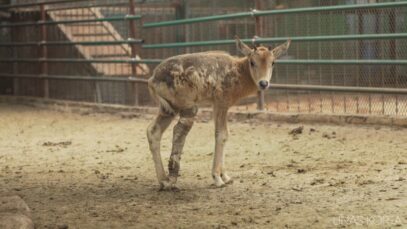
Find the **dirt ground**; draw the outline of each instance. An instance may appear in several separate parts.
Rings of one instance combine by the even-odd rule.
[[[196,123],[187,139],[181,164],[181,175],[178,185],[180,192],[158,192],[152,160],[147,144],[145,130],[152,117],[144,115],[131,117],[118,115],[61,113],[14,105],[0,104],[0,196],[17,194],[23,198],[33,211],[33,220],[38,228],[303,228],[378,227],[407,227],[407,129],[380,127],[313,125],[304,125],[303,133],[295,135],[288,133],[300,124],[247,122],[243,123],[230,122],[230,137],[226,147],[226,165],[235,182],[224,188],[211,187],[211,168],[214,143],[213,121],[200,120]],[[162,153],[164,160],[168,161],[172,131],[167,131],[163,139]]]

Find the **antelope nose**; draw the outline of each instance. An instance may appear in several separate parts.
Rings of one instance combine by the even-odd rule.
[[[260,82],[259,80],[259,85],[261,89],[266,89],[267,88],[269,83],[267,83],[269,82],[265,80],[261,80]]]

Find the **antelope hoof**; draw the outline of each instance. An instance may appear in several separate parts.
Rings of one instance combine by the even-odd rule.
[[[180,191],[179,188],[176,187],[175,182],[173,179],[170,178],[165,180],[160,181],[160,187],[159,191]]]
[[[225,173],[223,173],[221,177],[224,183],[227,184],[232,184],[233,183],[233,179]]]
[[[216,175],[212,178],[214,178],[214,186],[218,188],[220,188],[226,186],[225,183],[220,176],[216,176]]]

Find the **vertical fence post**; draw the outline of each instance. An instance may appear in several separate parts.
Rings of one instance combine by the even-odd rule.
[[[365,14],[363,11],[359,11],[357,12],[358,24],[358,34],[363,34],[364,32],[364,26]],[[365,41],[363,40],[359,40],[357,44],[358,50],[358,57],[359,59],[363,59],[365,58],[363,54],[364,54],[365,50]],[[358,87],[360,87],[360,76],[363,75],[363,68],[359,65],[357,66],[356,85]],[[356,113],[359,114],[359,94],[356,94]]]
[[[45,77],[48,73],[48,64],[45,60],[48,58],[47,51],[47,47],[45,44],[41,46],[41,58],[45,59],[41,63],[41,75]],[[45,24],[41,24],[41,40],[44,44],[47,40],[47,27]],[[49,84],[48,79],[43,79],[44,95],[45,98],[49,98]],[[46,16],[45,5],[43,2],[40,6],[41,21],[44,22],[47,20]]]
[[[263,35],[263,21],[259,16],[255,16],[255,35],[260,37],[261,36]],[[264,91],[262,90],[263,91],[258,91],[258,97],[257,110],[262,111],[264,110],[265,98]],[[255,7],[258,11],[259,10],[262,8],[261,1],[262,0],[255,0]]]
[[[175,18],[177,20],[181,20],[186,18],[186,4],[185,0],[176,0],[178,1],[174,2]],[[188,35],[185,30],[188,28],[188,25],[184,25],[183,28],[185,29],[182,29],[178,26],[175,27],[175,32],[176,42],[185,42]],[[177,48],[176,51],[176,53],[180,53],[180,50],[182,50],[182,47],[181,49]]]
[[[390,12],[389,18],[390,30],[391,34],[396,32],[396,10],[392,9]],[[394,78],[395,80],[395,87],[401,87],[399,78],[397,70],[395,65],[391,65],[390,68],[390,78]],[[397,59],[396,50],[396,41],[397,40],[394,39],[390,40],[390,45],[389,50],[390,58],[393,60]],[[399,98],[397,94],[395,96],[395,104],[396,106],[395,111],[397,117],[399,110]]]
[[[396,33],[396,10],[391,8],[389,18],[390,32],[392,33]],[[396,39],[392,39],[391,41],[390,39],[389,50],[390,59],[394,60],[397,59],[396,50]],[[396,87],[400,87],[399,82],[399,78],[396,70],[396,66],[395,65],[391,65],[390,68],[390,77],[388,78],[394,78]]]
[[[133,93],[134,105],[137,106],[139,105],[139,88],[137,82],[133,82]],[[135,21],[133,20],[129,20],[129,25],[130,39],[135,39],[136,37],[136,32]],[[135,14],[135,4],[134,0],[129,0],[129,15],[134,16]],[[131,63],[131,67],[132,77],[137,77],[137,67],[136,63]],[[136,44],[133,43],[129,46],[131,46],[131,58],[134,59],[136,58]]]
[[[13,79],[13,95],[17,96],[20,94],[19,89],[19,79],[15,77]],[[17,39],[17,34],[16,27],[10,27],[10,31],[11,41],[15,42],[18,38]],[[12,65],[12,73],[14,74],[18,74],[18,62],[13,62]],[[12,48],[11,46],[12,52],[12,56],[15,60],[16,59],[18,58],[17,51],[17,47],[13,46]],[[11,23],[15,23],[17,20],[16,21],[17,14],[13,12],[11,14]]]

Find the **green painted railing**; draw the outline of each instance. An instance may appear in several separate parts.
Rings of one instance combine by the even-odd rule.
[[[276,61],[276,63],[281,64],[291,64],[308,65],[312,64],[319,65],[407,65],[407,60],[400,60],[378,59],[315,59],[313,60],[309,59],[305,60],[295,59],[291,60],[287,59],[281,59]]]
[[[220,20],[229,19],[233,19],[254,16],[262,16],[283,14],[304,13],[334,11],[346,10],[369,9],[385,8],[394,7],[402,7],[407,6],[407,1],[403,1],[401,2],[375,3],[367,4],[346,5],[315,7],[296,8],[292,9],[270,10],[263,11],[259,10],[253,10],[249,12],[245,12],[229,14],[201,17],[193,18],[178,20],[165,21],[159,22],[145,23],[142,27],[146,28],[170,26],[203,22]]]
[[[294,90],[299,91],[297,90],[312,91],[328,91],[333,92],[331,91],[340,92],[365,93],[370,93],[391,94],[407,94],[407,89],[403,88],[388,88],[370,87],[366,87],[344,86],[336,86],[314,85],[309,85],[287,84],[270,84],[269,88],[272,89],[281,89]]]
[[[329,91],[344,92],[369,93],[392,94],[407,94],[407,89],[403,88],[389,88],[367,87],[360,87],[338,86],[314,85],[308,85],[286,84],[270,84],[269,89],[279,89],[292,90],[299,91],[297,90],[310,91]],[[100,77],[90,76],[74,76],[52,75],[42,75],[20,74],[8,74],[0,73],[0,77],[21,78],[26,78],[42,80],[42,79],[55,80],[70,80],[93,81],[105,81],[120,82],[145,83],[149,82],[145,79],[131,77],[110,77],[104,76]]]
[[[283,42],[289,39],[293,41],[300,41],[304,42],[309,41],[322,41],[345,40],[363,40],[372,39],[376,40],[383,39],[400,39],[407,38],[407,33],[392,33],[390,34],[365,34],[343,35],[315,36],[301,36],[289,38],[289,37],[262,38],[248,39],[240,39],[246,43],[264,43]],[[230,40],[220,40],[204,41],[186,42],[172,43],[150,44],[146,44],[141,47],[149,49],[152,48],[178,48],[182,47],[203,46],[224,45],[235,44],[235,40],[228,39]]]
[[[102,41],[80,41],[76,42],[68,41],[59,41],[37,42],[12,42],[0,43],[0,47],[5,47],[9,46],[12,47],[33,46],[58,46],[75,45],[92,46],[109,45],[130,44],[140,44],[144,42],[142,39],[130,39],[128,40],[124,40]]]
[[[147,79],[132,77],[124,77],[94,76],[75,76],[53,75],[44,75],[22,74],[10,74],[0,73],[0,77],[21,78],[39,79],[60,80],[73,80],[94,81],[107,81],[126,82],[130,82],[147,83],[148,81]]]
[[[308,59],[304,60],[300,59],[281,59],[276,61],[277,64],[285,64],[308,65],[312,64],[315,65],[407,65],[407,60],[369,59],[334,59],[330,60],[320,59]],[[21,58],[19,59],[0,59],[0,63],[19,62],[35,63],[39,62],[56,63],[136,63],[157,64],[162,62],[162,59],[142,59],[138,60],[134,59],[69,59],[65,58],[49,59],[22,58]]]
[[[254,16],[263,16],[272,15],[284,14],[307,13],[311,13],[331,11],[357,10],[362,9],[373,9],[390,8],[403,7],[407,6],[407,1],[401,1],[397,2],[377,3],[360,4],[344,5],[342,5],[316,7],[293,8],[291,9],[270,10],[262,11],[255,11]]]
[[[85,2],[90,0],[58,0],[56,1],[42,1],[30,3],[15,4],[5,5],[0,6],[0,10],[6,10],[14,8],[20,8],[37,6],[42,5],[50,5],[67,3],[78,2]]]
[[[240,13],[236,13],[223,15],[219,15],[203,17],[184,19],[178,20],[164,21],[160,22],[144,23],[143,26],[145,28],[158,27],[169,26],[185,24],[197,23],[211,21],[240,18],[246,17],[251,15],[251,12],[242,12]]]
[[[135,58],[129,59],[80,59],[58,58],[49,59],[39,58],[40,59],[32,58],[20,58],[18,59],[0,59],[0,63],[2,62],[7,63],[12,62],[16,62],[37,63],[41,62],[54,63],[113,63],[136,63],[155,64],[159,63],[163,60],[159,59],[133,59]]]
[[[46,21],[28,22],[14,23],[0,24],[0,28],[3,27],[15,27],[30,26],[51,25],[66,24],[83,23],[104,22],[120,21],[129,20],[137,20],[141,19],[141,15],[128,15],[124,16],[118,16],[110,17],[98,18],[90,19],[70,20],[66,20]]]

